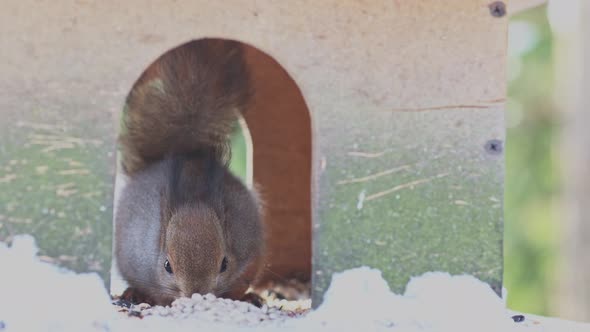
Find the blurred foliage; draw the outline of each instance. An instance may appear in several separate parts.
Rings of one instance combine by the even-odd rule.
[[[20,122],[4,131],[0,148],[0,242],[11,242],[14,235],[29,234],[34,236],[43,259],[79,272],[95,271],[107,281],[111,257],[112,211],[112,175],[109,171],[109,164],[112,160],[112,144],[101,137],[99,128],[93,127],[68,128],[41,122],[48,119],[47,110],[39,110],[32,122]]]
[[[509,86],[508,90],[506,163],[505,222],[505,286],[508,291],[508,306],[512,309],[532,313],[546,315],[552,314],[550,304],[555,285],[559,231],[557,226],[555,202],[560,188],[558,157],[555,148],[560,128],[557,113],[552,105],[553,75],[552,35],[546,15],[546,7],[543,6],[512,17],[510,27]]]
[[[231,172],[235,175],[241,179],[246,182],[246,172],[247,156],[246,139],[244,134],[240,126],[236,124],[232,138],[232,155],[229,167]]]

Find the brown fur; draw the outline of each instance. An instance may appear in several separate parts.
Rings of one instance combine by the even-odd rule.
[[[127,98],[123,119],[122,133],[119,138],[122,155],[122,166],[126,173],[133,174],[141,170],[151,163],[161,159],[166,155],[192,153],[196,150],[205,148],[212,149],[222,155],[228,153],[227,145],[236,117],[236,112],[244,110],[252,94],[249,73],[245,62],[242,45],[236,42],[213,39],[201,39],[180,46],[166,53],[149,66],[136,82]]]

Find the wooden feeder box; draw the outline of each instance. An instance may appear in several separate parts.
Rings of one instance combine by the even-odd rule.
[[[43,253],[52,257],[75,257],[61,262],[79,271],[97,271],[108,281],[110,259],[116,148],[115,141],[124,100],[134,81],[151,62],[168,50],[190,40],[209,37],[241,41],[248,46],[247,54],[257,91],[254,104],[244,119],[251,137],[253,180],[261,189],[267,207],[265,224],[270,235],[266,279],[311,278],[314,304],[318,305],[333,273],[364,265],[379,268],[394,291],[402,291],[409,278],[433,270],[472,274],[499,291],[502,283],[503,193],[504,167],[504,109],[506,90],[507,5],[489,0],[287,1],[59,1],[10,0],[2,4],[0,67],[1,81],[0,162],[0,184],[4,188],[0,197],[0,240],[24,231],[36,235]]]

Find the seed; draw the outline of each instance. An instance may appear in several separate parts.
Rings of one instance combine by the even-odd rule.
[[[141,312],[137,311],[132,310],[134,311],[128,311],[128,316],[133,317],[143,318],[142,317],[142,316]]]

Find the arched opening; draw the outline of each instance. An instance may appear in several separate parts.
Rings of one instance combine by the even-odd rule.
[[[253,147],[253,177],[255,185],[259,186],[260,194],[265,206],[265,220],[267,235],[267,260],[261,281],[272,280],[279,278],[297,278],[307,282],[311,277],[311,161],[312,150],[311,117],[303,96],[295,81],[279,63],[267,54],[251,46],[246,46],[246,57],[251,69],[255,92],[253,103],[244,116],[251,135]]]
[[[265,253],[264,262],[257,285],[261,286],[267,282],[276,281],[280,282],[294,278],[307,283],[311,278],[311,151],[311,117],[301,92],[296,83],[282,66],[269,55],[251,45],[243,44],[245,59],[250,72],[253,91],[252,99],[240,120],[235,126],[236,130],[232,138],[233,154],[230,170],[244,181],[247,186],[255,188],[263,203],[265,235]],[[114,257],[111,281],[111,293],[120,294],[126,286],[117,271]],[[116,213],[118,196],[126,184],[126,177],[118,170],[116,179],[115,208]],[[143,74],[151,77],[152,73]]]
[[[239,121],[235,125],[231,140],[232,153],[229,167],[231,172],[242,180],[247,185],[248,189],[253,187],[253,163],[252,159],[253,155],[253,150],[251,134],[243,117],[240,117]]]

